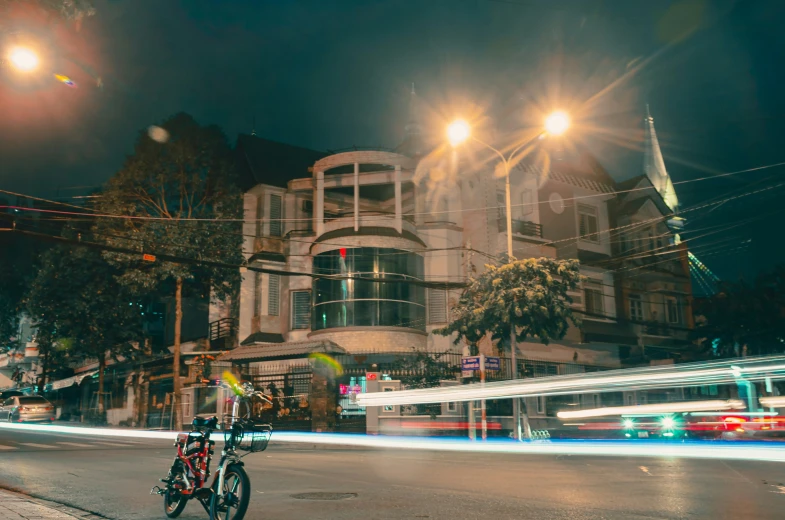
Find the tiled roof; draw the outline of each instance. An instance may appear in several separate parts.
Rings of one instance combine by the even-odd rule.
[[[529,164],[518,163],[515,167],[516,170],[521,171],[535,175],[539,178],[549,179],[554,181],[597,192],[610,194],[615,193],[614,187],[609,183],[598,178],[598,176],[592,173],[582,174],[573,174],[551,169],[546,172],[541,167]]]
[[[302,358],[314,353],[335,354],[345,354],[346,350],[333,342],[328,340],[310,341],[293,342],[277,344],[258,344],[242,346],[223,355],[218,359],[222,361],[245,361],[243,362],[293,359]]]

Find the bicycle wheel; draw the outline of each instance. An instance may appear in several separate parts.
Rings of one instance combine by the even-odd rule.
[[[168,478],[170,481],[164,494],[164,507],[165,513],[168,518],[176,518],[181,514],[187,504],[187,497],[183,496],[179,491],[173,487],[175,481],[182,482],[182,465],[175,463],[169,473]]]
[[[250,481],[247,474],[241,465],[235,464],[231,464],[225,469],[223,490],[218,490],[218,479],[216,479],[213,489],[214,493],[211,501],[210,516],[210,520],[242,520],[246,512],[250,498]]]

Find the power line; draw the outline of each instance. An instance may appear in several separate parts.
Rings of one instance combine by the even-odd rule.
[[[58,204],[75,208],[85,211],[93,211],[95,214],[68,212],[38,208],[31,208],[8,206],[0,206],[21,210],[68,215],[85,216],[89,215],[96,218],[117,218],[137,220],[155,220],[175,222],[195,221],[210,222],[236,222],[240,223],[287,222],[305,222],[312,221],[313,217],[268,219],[264,218],[251,219],[241,218],[197,218],[199,217],[173,219],[168,217],[158,217],[146,215],[123,215],[100,213],[93,209],[7,191],[2,189],[0,192],[38,200],[52,204]],[[785,166],[785,161],[773,164],[761,166],[694,179],[690,179],[674,182],[673,185],[678,185],[709,180]],[[402,217],[458,213],[487,210],[502,209],[507,206],[488,206],[484,207],[434,211],[403,213]],[[563,198],[564,201],[580,200],[656,189],[651,186],[614,191],[610,193],[604,193]],[[512,208],[549,204],[549,201],[538,201],[527,203],[510,204]],[[388,221],[389,217],[380,216],[377,220]],[[375,220],[366,216],[363,220],[370,221]]]

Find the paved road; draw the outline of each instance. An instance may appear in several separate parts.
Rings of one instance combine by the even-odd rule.
[[[268,451],[246,457],[253,493],[247,518],[268,520],[301,518],[316,519],[530,519],[611,520],[658,519],[782,519],[785,511],[785,467],[782,463],[650,458],[458,453],[283,445],[272,443]],[[135,440],[63,434],[19,432],[0,429],[0,485],[95,512],[114,519],[163,519],[162,498],[148,495],[150,489],[167,470],[174,452],[169,440]],[[335,500],[301,500],[291,495],[313,493],[346,493],[350,498]],[[189,504],[181,518],[206,518],[204,512],[196,502]]]

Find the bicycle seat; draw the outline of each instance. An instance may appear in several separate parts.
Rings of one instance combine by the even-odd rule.
[[[218,418],[214,416],[210,417],[205,417],[197,416],[193,418],[192,425],[193,429],[209,429],[214,430],[218,428]]]

